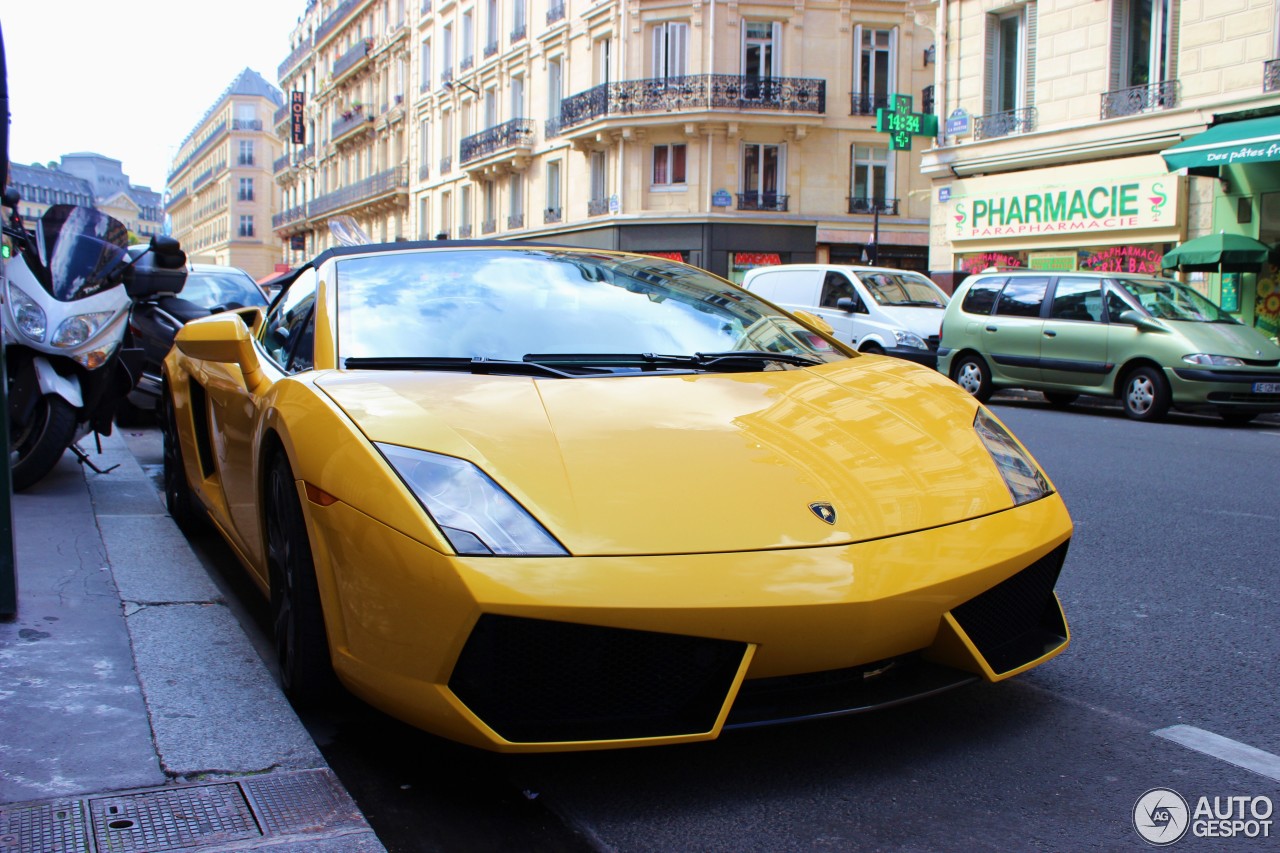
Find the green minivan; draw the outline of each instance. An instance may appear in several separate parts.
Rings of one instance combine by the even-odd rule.
[[[1280,412],[1280,347],[1252,327],[1245,326],[1197,292],[1174,280],[1111,273],[1002,271],[973,275],[956,291],[943,317],[937,368],[982,402],[997,388],[1020,388],[1041,391],[1052,405],[1067,406],[1083,394],[1119,398],[1129,418],[1158,421],[1171,408],[1215,411],[1228,423],[1244,425],[1261,413]]]

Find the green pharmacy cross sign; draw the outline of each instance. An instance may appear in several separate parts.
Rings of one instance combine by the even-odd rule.
[[[911,150],[913,136],[937,136],[937,117],[932,114],[912,113],[912,96],[894,94],[889,97],[889,109],[879,108],[876,112],[876,131],[889,134],[889,150]]]

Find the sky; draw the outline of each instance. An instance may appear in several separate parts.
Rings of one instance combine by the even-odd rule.
[[[64,153],[91,152],[119,160],[130,181],[162,193],[169,170],[182,142],[246,66],[277,87],[276,69],[289,53],[289,36],[306,6],[306,0],[0,0],[0,26],[3,30],[10,98],[10,155],[13,162],[25,164],[57,162]]]

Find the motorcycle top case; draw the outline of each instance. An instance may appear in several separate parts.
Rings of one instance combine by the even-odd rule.
[[[155,265],[150,254],[141,257],[126,273],[124,279],[125,288],[129,297],[136,300],[149,298],[162,294],[178,295],[184,287],[187,273],[185,266],[177,269],[162,268]]]

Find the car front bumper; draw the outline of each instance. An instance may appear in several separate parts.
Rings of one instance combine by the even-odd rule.
[[[1267,413],[1280,412],[1280,371],[1250,371],[1235,369],[1210,370],[1202,368],[1166,368],[1165,372],[1170,381],[1173,403],[1180,408],[1215,407],[1221,410]]]
[[[579,558],[465,558],[443,555],[343,504],[309,507],[319,580],[338,674],[351,690],[370,703],[422,729],[479,747],[510,752],[608,748],[713,739],[724,729],[880,708],[976,679],[999,680],[1029,669],[1063,651],[1070,636],[1053,590],[1072,528],[1060,497],[1051,497],[971,521],[854,545],[728,554]]]

